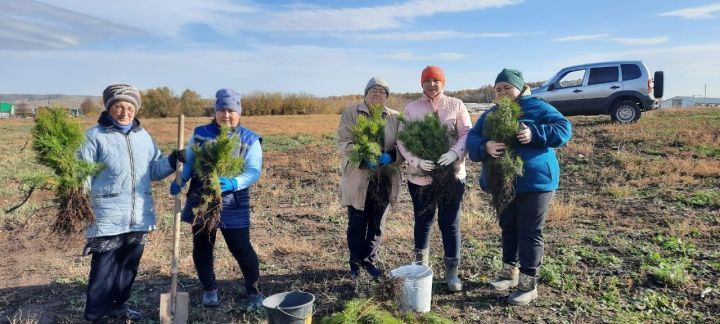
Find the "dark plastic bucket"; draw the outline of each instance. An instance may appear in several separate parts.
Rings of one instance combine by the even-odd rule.
[[[265,298],[262,304],[267,314],[269,324],[283,324],[288,323],[292,324],[311,323],[313,314],[315,295],[305,292],[283,292]]]

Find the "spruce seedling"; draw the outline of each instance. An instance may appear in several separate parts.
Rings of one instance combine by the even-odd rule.
[[[384,108],[380,105],[373,105],[369,107],[370,114],[370,118],[358,114],[356,124],[352,126],[353,144],[351,159],[352,163],[359,163],[364,160],[367,161],[377,161],[382,152],[381,142],[383,137],[385,122],[382,115]]]
[[[363,161],[376,162],[383,152],[385,119],[383,118],[384,106],[376,104],[369,107],[370,116],[358,115],[356,124],[352,126],[351,132],[353,136],[353,147],[350,160],[354,163],[360,163]],[[393,172],[397,172],[397,168],[392,164],[384,166],[377,166],[375,170],[371,175],[371,182],[369,186],[368,194],[374,197],[375,201],[386,201],[389,199],[391,187],[390,180],[390,176]]]
[[[439,159],[441,155],[447,152],[451,148],[448,136],[448,128],[440,122],[439,118],[436,114],[428,113],[422,119],[412,120],[401,118],[404,128],[398,133],[398,137],[403,143],[406,149],[411,153],[421,159],[428,160],[435,162]],[[430,173],[422,171],[424,175],[429,175],[432,179],[432,183],[423,190],[423,194],[427,194],[434,199],[438,200],[442,197],[456,194],[454,190],[447,190],[450,188],[454,188],[453,183],[459,181],[455,176],[455,172],[453,164],[445,166],[438,165]]]
[[[243,172],[244,168],[244,159],[236,155],[239,145],[238,134],[234,132],[227,126],[221,126],[219,134],[214,141],[205,141],[202,146],[197,144],[190,148],[194,151],[196,158],[193,167],[194,172],[200,180],[202,184],[200,192],[201,194],[199,205],[192,210],[195,216],[194,225],[200,225],[203,229],[210,230],[216,229],[220,222],[220,214],[222,210],[222,193],[218,179],[221,177],[235,177]]]
[[[496,100],[496,108],[487,115],[484,129],[486,137],[493,141],[505,143],[506,147],[504,153],[498,158],[490,159],[486,164],[489,169],[489,179],[492,199],[491,204],[495,210],[498,217],[510,203],[514,198],[515,194],[514,189],[514,182],[518,176],[522,176],[523,166],[523,161],[512,149],[512,145],[517,143],[516,135],[521,129],[518,120],[521,115],[521,109],[518,103],[505,95]]]
[[[102,166],[96,163],[78,159],[77,153],[85,141],[84,134],[79,123],[70,121],[65,110],[61,108],[52,108],[54,109],[41,110],[37,115],[32,133],[33,137],[33,150],[37,153],[36,158],[39,163],[53,170],[53,174],[45,179],[45,185],[55,192],[55,201],[58,207],[54,224],[52,230],[59,234],[68,234],[80,231],[95,220],[88,194],[84,187],[87,179],[101,170]]]

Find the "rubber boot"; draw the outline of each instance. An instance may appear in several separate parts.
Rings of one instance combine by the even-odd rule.
[[[519,268],[515,265],[504,263],[500,275],[494,281],[490,282],[490,286],[497,291],[506,291],[510,289],[518,286],[519,276]]]
[[[459,259],[455,258],[450,258],[446,257],[444,258],[445,266],[445,277],[448,291],[453,292],[458,292],[462,290],[462,284],[460,279],[458,276],[458,271]]]
[[[415,258],[415,262],[419,262],[423,265],[429,267],[429,248],[427,249],[416,249],[414,250]]]
[[[510,295],[508,299],[508,303],[514,306],[523,306],[527,305],[532,301],[538,297],[537,288],[537,283],[538,277],[535,277],[520,273],[519,278],[519,282],[518,289]]]

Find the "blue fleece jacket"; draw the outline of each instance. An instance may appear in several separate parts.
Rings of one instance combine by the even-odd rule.
[[[531,142],[527,144],[514,143],[511,148],[520,156],[524,163],[523,170],[523,175],[517,178],[515,184],[516,193],[552,191],[557,189],[559,184],[560,169],[554,148],[564,145],[571,137],[572,131],[570,122],[555,108],[544,100],[531,96],[522,96],[517,100],[522,110],[522,115],[519,120],[528,126],[532,134]],[[482,162],[492,158],[486,151],[486,144],[489,138],[485,137],[483,129],[487,114],[497,108],[493,107],[482,115],[470,132],[466,144],[470,160]],[[485,191],[490,191],[488,169],[483,166],[480,181],[481,188]]]
[[[250,198],[249,187],[260,179],[262,165],[262,151],[261,144],[262,138],[248,129],[239,126],[232,131],[238,135],[239,148],[233,155],[244,157],[244,169],[242,173],[234,177],[238,183],[238,191],[223,193],[221,214],[219,227],[230,229],[246,228],[250,226]],[[191,148],[194,144],[201,146],[206,142],[215,141],[220,129],[215,122],[197,127],[189,140],[185,163],[183,167],[182,176],[183,183],[191,179],[190,187],[187,194],[187,201],[182,213],[182,220],[193,224],[195,216],[191,210],[200,203],[201,181],[193,176],[192,167],[196,156]]]

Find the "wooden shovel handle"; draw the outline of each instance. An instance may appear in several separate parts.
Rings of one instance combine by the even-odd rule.
[[[175,198],[173,229],[174,236],[173,243],[173,249],[171,273],[171,285],[170,289],[171,297],[171,314],[174,316],[176,312],[178,280],[179,265],[180,231],[181,205],[180,196],[178,193]],[[177,146],[178,150],[182,150],[184,143],[184,115],[180,114],[178,118],[178,131]],[[182,184],[182,170],[180,161],[177,161],[175,174],[178,184]]]

